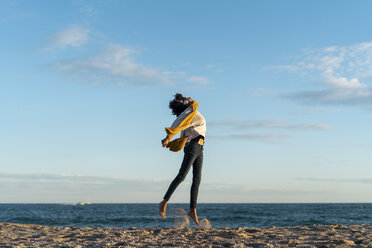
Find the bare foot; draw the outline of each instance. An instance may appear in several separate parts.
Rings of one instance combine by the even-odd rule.
[[[166,211],[167,201],[163,200],[163,201],[159,203],[159,213],[163,219],[166,219]]]
[[[197,225],[201,226],[198,220],[197,213],[196,214],[196,209],[190,209],[190,213],[189,211],[188,215],[193,221],[194,219],[194,221]]]

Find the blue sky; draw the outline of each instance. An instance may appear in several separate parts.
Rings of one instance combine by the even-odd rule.
[[[167,103],[177,91],[200,102],[199,111],[208,119],[202,182],[198,202],[371,202],[372,176],[370,152],[372,145],[371,121],[372,109],[372,34],[366,31],[372,24],[370,14],[372,3],[368,1],[141,1],[5,1],[0,1],[0,68],[0,152],[0,202],[148,202],[159,202],[179,168],[183,154],[162,149],[160,141],[165,135],[164,128],[174,120]],[[171,202],[188,202],[191,173],[174,195]]]

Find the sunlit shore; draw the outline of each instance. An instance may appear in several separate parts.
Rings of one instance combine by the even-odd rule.
[[[109,247],[158,247],[162,246],[175,247],[372,247],[372,225],[353,225],[349,226],[339,225],[289,227],[275,228],[277,227],[263,228],[154,228],[146,228],[142,229],[132,228],[125,229],[119,228],[65,227],[57,227],[29,224],[0,223],[0,247],[7,247]]]

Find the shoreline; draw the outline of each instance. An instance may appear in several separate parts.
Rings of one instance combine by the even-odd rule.
[[[288,247],[372,247],[372,225],[332,225],[310,226],[279,227],[259,228],[248,228],[244,227],[236,228],[202,228],[198,227],[176,228],[125,228],[103,227],[62,227],[48,226],[33,224],[24,224],[4,223],[0,222],[0,247],[105,247],[159,247],[163,246],[174,247]]]

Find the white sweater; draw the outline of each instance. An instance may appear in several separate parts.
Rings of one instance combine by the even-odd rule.
[[[206,121],[202,114],[198,111],[197,112],[195,116],[188,127],[181,131],[181,137],[185,137],[188,136],[188,138],[186,142],[187,143],[194,138],[200,135],[204,136],[205,138],[206,132]],[[171,127],[177,127],[192,111],[192,109],[193,108],[189,107],[181,113],[173,123]]]

